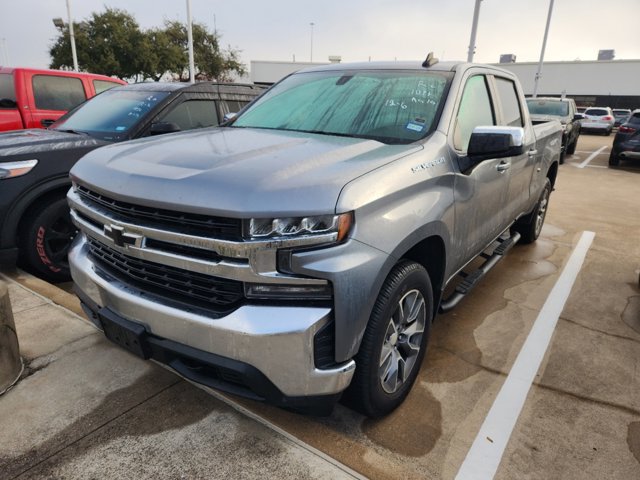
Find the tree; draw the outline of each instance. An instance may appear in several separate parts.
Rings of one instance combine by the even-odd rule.
[[[194,62],[196,79],[204,80],[229,81],[231,71],[243,76],[246,72],[245,66],[239,61],[239,52],[233,49],[222,50],[219,46],[219,37],[214,33],[210,33],[204,25],[193,21],[192,26],[194,49]],[[186,26],[178,21],[166,21],[164,29],[159,37],[169,45],[159,49],[159,67],[166,67],[165,71],[177,75],[181,82],[189,80],[188,49],[188,38]],[[159,73],[163,68],[158,68]],[[182,55],[177,54],[182,51]]]
[[[139,26],[133,17],[125,11],[107,8],[104,13],[93,13],[90,19],[74,26],[79,67],[84,70],[116,77],[123,79],[140,77],[144,78],[151,66],[149,62],[149,54],[151,50],[148,37],[140,30]],[[60,35],[50,49],[51,60],[50,68],[72,68],[73,63],[71,58],[68,25],[64,25],[60,30]]]
[[[104,13],[93,13],[90,19],[74,25],[74,29],[79,69],[126,79],[133,79],[139,81],[149,78],[157,81],[167,74],[181,81],[187,81],[189,77],[186,26],[177,21],[166,21],[164,27],[142,31],[133,17],[125,11],[107,8]],[[194,60],[197,80],[206,80],[229,81],[233,71],[242,76],[246,71],[245,67],[239,60],[239,52],[229,47],[225,50],[220,48],[218,35],[207,30],[206,26],[193,22]],[[73,65],[71,53],[68,24],[59,29],[59,35],[50,48],[51,68],[71,69]]]

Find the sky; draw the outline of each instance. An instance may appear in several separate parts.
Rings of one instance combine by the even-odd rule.
[[[324,0],[320,1],[290,0],[243,0],[239,1],[191,0],[192,20],[205,24],[221,36],[221,45],[239,50],[242,62],[249,66],[251,60],[276,61],[327,62],[330,55],[340,55],[343,62],[375,60],[422,60],[430,50],[441,60],[466,60],[470,36],[475,0]],[[637,25],[640,14],[640,0],[617,0],[611,3],[600,0],[555,0],[544,61],[595,60],[600,49],[615,49],[616,59],[640,59],[640,30]],[[538,62],[549,6],[549,0],[483,0],[481,4],[474,62],[497,63],[501,54],[514,53],[518,62]],[[0,0],[0,63],[16,66],[47,68],[49,61],[48,49],[58,33],[51,20],[60,16],[67,22],[66,0]],[[78,22],[107,7],[125,10],[134,16],[143,29],[161,26],[165,20],[186,21],[186,0],[70,0],[73,19]]]

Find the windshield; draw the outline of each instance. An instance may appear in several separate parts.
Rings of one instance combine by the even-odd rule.
[[[449,78],[447,74],[434,72],[387,70],[372,71],[352,70],[301,73],[292,75],[273,87],[232,123],[231,127],[249,127],[285,130],[374,139],[386,143],[410,143],[426,136],[435,128]]]
[[[531,114],[535,114],[559,116],[564,116],[568,115],[569,111],[569,105],[567,102],[559,101],[537,100],[527,100],[528,107]]]
[[[134,91],[124,90],[108,90],[88,101],[52,125],[51,129],[76,131],[87,133],[97,137],[109,140],[119,140],[125,137],[128,131],[139,122],[163,99],[170,93],[168,92]]]

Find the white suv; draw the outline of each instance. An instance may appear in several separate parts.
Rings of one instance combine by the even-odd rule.
[[[582,131],[599,131],[605,133],[606,135],[610,135],[614,127],[615,119],[611,108],[607,107],[591,107],[584,112],[585,118],[582,122]]]

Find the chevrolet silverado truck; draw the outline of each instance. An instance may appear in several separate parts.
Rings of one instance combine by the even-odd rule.
[[[70,187],[69,170],[78,159],[88,152],[101,146],[159,134],[216,126],[223,121],[225,114],[237,112],[262,92],[264,87],[240,84],[220,84],[204,82],[195,85],[180,83],[144,83],[113,88],[89,100],[63,117],[48,129],[33,129],[0,133],[0,267],[12,269],[18,259],[20,265],[39,276],[54,281],[69,280],[67,253],[76,232],[69,216],[66,194]]]
[[[541,230],[557,173],[562,133],[557,120],[532,126],[521,87],[513,74],[499,68],[465,63],[437,63],[430,54],[426,61],[329,65],[301,71],[281,80],[224,127],[108,146],[89,153],[70,170],[73,185],[68,195],[73,220],[81,232],[70,249],[69,262],[76,290],[90,319],[114,342],[140,357],[161,362],[192,381],[294,410],[327,414],[344,392],[347,404],[368,416],[379,417],[398,407],[408,393],[421,367],[434,314],[452,309],[516,242],[534,242]]]

